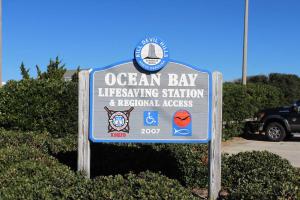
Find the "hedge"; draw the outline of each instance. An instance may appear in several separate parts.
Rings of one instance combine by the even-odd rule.
[[[170,156],[176,160],[176,168],[175,174],[176,172],[176,178],[181,181],[181,183],[188,187],[193,188],[195,187],[200,188],[204,188],[208,186],[208,146],[203,144],[193,144],[189,145],[175,144],[168,145],[164,145],[162,148],[163,150],[168,152]]]
[[[52,157],[43,153],[32,147],[25,146],[15,147],[8,146],[0,149],[0,198],[3,199],[196,199],[193,195],[190,190],[186,189],[176,180],[170,179],[160,174],[147,171],[136,174],[130,173],[124,176],[120,175],[102,177],[98,177],[92,180],[85,179],[81,174],[75,173]]]
[[[66,82],[58,79],[24,79],[20,81],[9,81],[4,87],[0,89],[0,126],[10,129],[15,129],[29,131],[44,131],[49,132],[54,138],[61,138],[70,135],[76,135],[77,131],[78,86],[78,82]],[[283,104],[285,98],[280,88],[265,84],[248,84],[247,87],[240,84],[232,83],[224,83],[223,102],[223,120],[225,123],[223,137],[226,139],[243,133],[243,126],[242,122],[247,118],[251,118],[261,109],[278,106]]]
[[[5,128],[29,131],[46,131],[50,133],[55,137],[63,137],[69,134],[76,134],[77,130],[77,120],[78,104],[77,100],[78,86],[77,82],[67,82],[59,80],[29,79],[18,81],[10,81],[0,89],[0,126]]]
[[[47,153],[51,153],[48,139],[52,138],[45,133],[9,131],[1,129],[0,134],[0,198],[3,199],[98,199],[102,197],[105,199],[114,199],[118,197],[125,199],[146,199],[147,196],[150,199],[157,199],[162,196],[165,199],[194,199],[192,193],[180,185],[178,181],[170,179],[160,174],[149,172],[138,173],[137,175],[130,173],[124,176],[120,175],[103,177],[99,177],[90,181],[86,180],[82,175],[73,172],[66,166],[58,162],[55,158]],[[129,148],[140,148],[135,145],[128,145]],[[114,147],[123,146],[119,144]]]
[[[253,118],[256,113],[260,110],[266,108],[276,107],[282,105],[282,101],[283,97],[281,90],[273,86],[261,84],[248,84],[246,87],[240,84],[232,83],[226,83],[222,86],[224,87],[223,98],[223,121],[224,123],[223,136],[226,140],[231,137],[243,134],[243,130],[244,126],[243,121],[246,119]]]
[[[30,131],[26,132],[20,131],[7,130],[2,128],[0,128],[0,148],[3,148],[9,146],[18,146],[21,144],[25,144],[30,147],[40,149],[41,152],[55,154],[67,152],[76,151],[77,149],[77,139],[76,135],[68,135],[62,138],[53,138],[50,134],[46,132]]]
[[[170,179],[162,175],[147,171],[137,174],[129,173],[123,177],[120,175],[103,177],[99,177],[94,180],[93,185],[88,196],[89,199],[112,199],[110,200],[119,199],[129,200],[132,199],[147,199],[151,200],[164,199],[175,199],[179,200],[184,199],[199,199],[192,195],[191,191],[184,188],[180,185],[178,181]]]
[[[299,174],[295,168],[286,160],[275,154],[265,151],[260,152],[256,151],[252,152],[245,152],[230,156],[226,155],[223,157],[222,166],[222,184],[229,192],[228,199],[234,200],[247,199],[274,200],[279,199],[296,199],[299,194],[300,190]]]
[[[105,154],[94,154],[101,165],[100,169],[108,168],[106,176],[102,175],[91,180],[87,180],[80,174],[74,172],[68,167],[49,154],[48,144],[41,140],[42,136],[34,132],[25,133],[1,130],[0,133],[0,178],[0,199],[102,199],[115,199],[119,197],[125,199],[181,199],[193,199],[192,189],[207,188],[208,180],[208,168],[207,145],[156,145],[114,144],[96,146],[103,149]],[[246,152],[233,155],[224,155],[222,159],[222,181],[223,189],[229,192],[227,199],[295,199],[300,186],[300,173],[285,160],[274,154],[266,152]],[[92,162],[94,167],[98,163]],[[116,151],[109,154],[110,150]]]
[[[300,100],[300,77],[294,74],[288,74],[272,73],[267,76],[261,75],[248,77],[248,83],[250,83],[261,84],[261,83],[270,85],[280,89],[283,95],[282,105],[287,105],[291,104],[296,100]]]
[[[197,199],[191,192],[180,185],[178,181],[170,179],[160,174],[156,174],[151,172],[143,172],[137,175],[131,173],[125,176],[117,175],[115,176],[99,177],[93,180],[88,180],[79,175],[75,175],[71,172],[57,165],[50,166],[51,168],[37,162],[24,161],[13,168],[4,174],[0,174],[0,178],[4,181],[0,181],[0,195],[1,199],[76,199],[89,199],[93,200],[102,199],[122,199],[126,200],[133,199],[179,199]],[[8,181],[10,176],[14,176],[16,177]]]
[[[105,176],[98,177],[92,180],[88,180],[84,178],[79,174],[73,172],[68,168],[59,163],[54,159],[28,149],[22,147],[15,152],[24,152],[28,155],[32,153],[34,157],[39,159],[32,159],[27,160],[24,156],[17,163],[15,159],[5,166],[6,170],[1,170],[0,177],[0,197],[3,199],[196,199],[192,194],[190,190],[182,187],[178,181],[170,179],[160,174],[147,171],[136,174],[130,173],[125,175]],[[222,174],[223,187],[230,192],[226,199],[296,199],[297,192],[299,195],[299,173],[285,160],[276,155],[266,152],[248,152],[230,156],[226,155],[223,159]],[[5,152],[2,148],[1,154],[12,154],[14,150],[10,149]],[[1,159],[0,163],[9,162],[10,156],[6,155],[6,159]],[[195,174],[194,179],[206,179]]]
[[[142,171],[149,170],[157,172],[161,172],[171,178],[177,179],[184,185],[190,187],[196,186],[203,187],[207,186],[208,171],[207,164],[208,159],[207,154],[207,145],[158,144],[154,145],[138,144],[92,144],[92,152],[99,152],[92,155],[92,171],[94,176],[100,175],[123,174],[133,171],[137,173]],[[76,137],[56,138],[54,139],[47,133],[11,131],[0,129],[0,148],[10,147],[8,148],[19,146],[22,144],[29,148],[35,149],[39,149],[40,152],[52,155],[58,158],[62,162],[68,165],[74,169],[76,169],[77,151],[76,153],[77,142]],[[199,177],[204,177],[201,179],[194,179],[195,175]],[[25,153],[23,156],[27,158]]]
[[[8,146],[0,149],[0,164],[1,162],[0,169],[0,173],[2,173],[6,170],[12,165],[14,165],[17,163],[30,160],[35,161],[36,161],[42,160],[50,158],[48,157],[50,156],[40,151],[40,149],[30,147],[25,144],[22,145],[17,147],[15,146]]]
[[[1,199],[65,199],[76,191],[77,183],[84,182],[84,178],[77,175],[73,172],[67,167],[50,158],[45,158],[38,160],[27,160],[13,164],[7,169],[3,172],[0,173],[0,195]]]
[[[91,167],[92,176],[120,174],[125,174],[131,171],[131,172],[138,173],[142,171],[150,170],[154,172],[160,172],[170,178],[179,180],[182,185],[192,188],[193,187],[206,187],[208,183],[208,152],[207,145],[197,145],[171,144],[165,145],[161,144],[151,145],[141,144],[137,145],[129,144],[92,144],[92,152],[98,152],[91,155],[91,161],[93,164]],[[200,179],[194,176],[201,177]]]
[[[44,133],[30,132],[24,132],[18,131],[6,130],[2,128],[0,128],[0,148],[10,147],[16,147],[24,144],[25,145],[29,147],[40,149],[41,151],[45,153],[49,151],[49,144],[48,146],[49,141],[48,139],[49,137],[47,133],[43,132]]]
[[[283,97],[281,91],[277,88],[272,86],[260,84],[249,84],[245,86],[239,84],[229,83],[225,83],[223,87],[224,87],[223,102],[224,103],[223,108],[223,113],[224,121],[241,121],[245,119],[253,117],[255,113],[261,109],[279,106],[279,105],[283,105],[281,101]]]

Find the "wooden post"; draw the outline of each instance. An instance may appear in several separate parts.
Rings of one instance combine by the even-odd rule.
[[[209,200],[215,200],[218,198],[221,187],[221,151],[222,129],[222,87],[223,83],[222,74],[219,72],[214,72],[213,75],[212,85],[213,89],[212,94],[212,135],[211,140],[209,144]]]
[[[78,108],[78,171],[83,171],[88,179],[89,177],[90,179],[90,152],[89,131],[89,71],[87,70],[83,70],[79,72],[79,81]]]

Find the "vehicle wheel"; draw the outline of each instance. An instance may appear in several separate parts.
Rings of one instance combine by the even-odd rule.
[[[276,142],[284,140],[286,136],[286,132],[284,127],[279,123],[275,122],[271,123],[267,126],[266,131],[266,135],[268,139],[268,140],[272,141],[276,141]]]

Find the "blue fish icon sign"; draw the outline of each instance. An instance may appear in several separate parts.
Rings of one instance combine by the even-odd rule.
[[[159,122],[158,119],[158,111],[144,111],[144,126],[158,126]]]
[[[192,117],[190,113],[186,110],[180,110],[176,112],[173,117],[173,128],[172,133],[173,131],[173,136],[192,136]]]

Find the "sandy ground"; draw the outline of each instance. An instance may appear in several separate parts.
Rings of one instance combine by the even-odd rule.
[[[222,143],[222,152],[225,152],[230,154],[234,154],[239,152],[248,151],[258,150],[258,151],[262,150],[266,150],[279,155],[284,158],[288,159],[293,166],[298,167],[300,168],[300,136],[298,135],[294,137],[284,141],[280,142],[274,142],[264,141],[263,137],[257,135],[250,139],[246,139],[238,137],[228,141]]]

